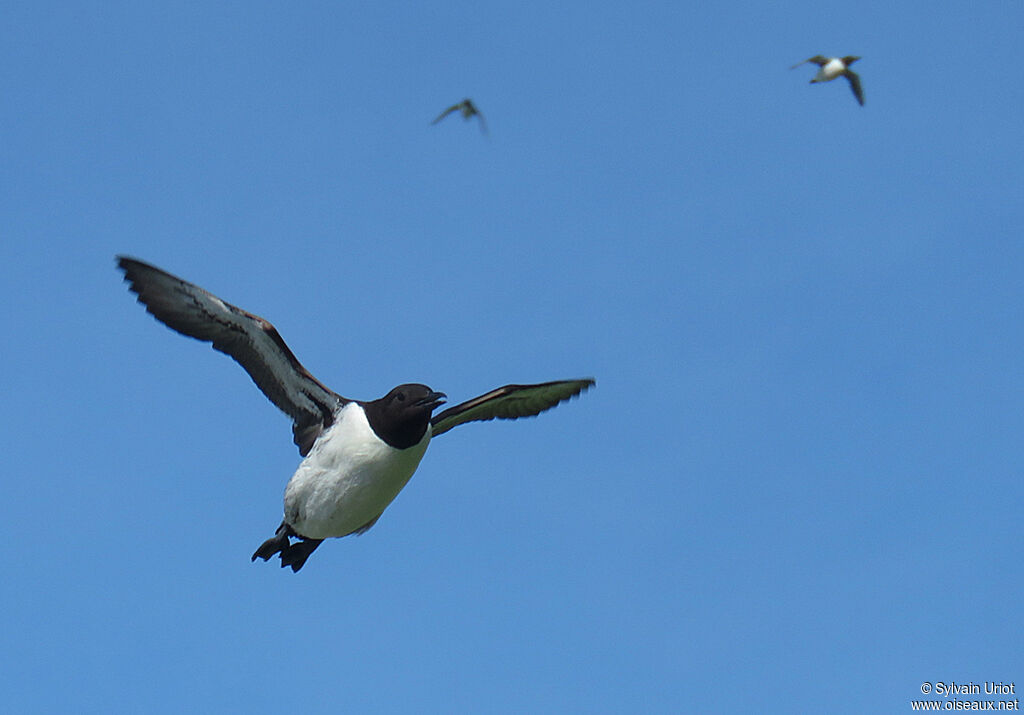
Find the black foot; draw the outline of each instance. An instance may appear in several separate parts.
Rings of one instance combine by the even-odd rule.
[[[279,552],[282,552],[290,547],[289,536],[295,535],[294,531],[287,524],[283,523],[277,529],[275,536],[265,541],[256,551],[252,556],[251,560],[254,561],[258,558],[262,558],[265,562]]]
[[[304,539],[289,546],[281,551],[281,567],[290,566],[294,572],[300,570],[308,558],[319,545],[323,539]]]
[[[286,523],[282,523],[276,532],[275,536],[265,541],[252,556],[252,562],[259,558],[267,561],[280,552],[282,568],[290,566],[294,572],[300,570],[309,556],[321,543],[323,539],[309,539],[298,534]],[[295,543],[291,544],[290,537],[300,539]]]

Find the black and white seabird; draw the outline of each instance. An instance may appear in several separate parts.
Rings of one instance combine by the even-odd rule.
[[[370,401],[347,400],[322,384],[301,365],[272,324],[158,268],[122,255],[116,261],[139,300],[154,317],[179,333],[204,341],[238,361],[269,400],[293,419],[293,437],[303,459],[284,490],[284,518],[275,535],[263,543],[251,557],[267,560],[280,553],[281,564],[297,572],[323,539],[363,533],[371,528],[413,475],[432,438],[466,422],[534,416],[594,386],[594,379],[565,380],[529,385],[506,385],[433,415],[433,410],[445,402],[445,395],[421,384],[400,384],[382,398]]]
[[[477,108],[468,97],[461,102],[453,105],[446,109],[435,119],[430,124],[436,124],[453,112],[459,111],[466,122],[474,116],[478,117],[480,128],[482,133],[487,134],[487,129],[483,114]]]
[[[851,64],[861,58],[859,56],[833,57],[828,57],[817,55],[794,65],[789,69],[794,69],[806,63],[813,63],[819,65],[819,71],[809,83],[815,83],[832,81],[840,76],[845,76],[848,81],[855,96],[860,105],[864,106],[864,98],[859,76],[848,68]]]

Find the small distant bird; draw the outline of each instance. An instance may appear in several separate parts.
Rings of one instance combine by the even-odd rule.
[[[453,105],[448,108],[430,123],[436,124],[453,112],[459,111],[464,119],[468,121],[474,116],[478,117],[479,122],[482,133],[487,134],[487,129],[483,114],[477,108],[468,97],[461,102]]]
[[[859,56],[833,57],[828,57],[817,55],[794,65],[790,69],[798,67],[806,63],[813,63],[818,65],[820,69],[814,78],[810,80],[810,83],[826,82],[831,81],[841,76],[845,76],[848,81],[855,96],[860,105],[864,106],[864,98],[859,76],[848,68],[851,64],[861,58]]]
[[[224,301],[205,290],[139,260],[120,256],[117,261],[131,289],[153,317],[179,333],[209,343],[238,362],[272,403],[292,418],[294,440],[303,459],[287,485],[284,497],[284,518],[274,536],[264,542],[251,557],[267,560],[280,553],[281,565],[297,572],[324,539],[362,533],[371,528],[413,475],[431,439],[466,422],[534,416],[590,388],[596,382],[588,378],[527,385],[506,385],[432,415],[433,410],[445,402],[446,395],[421,384],[401,384],[376,401],[349,400],[325,387],[302,366],[270,322]]]

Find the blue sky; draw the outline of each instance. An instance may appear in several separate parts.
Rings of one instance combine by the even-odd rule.
[[[5,326],[3,424],[5,575],[0,588],[4,712],[363,711],[625,712],[885,712],[907,710],[925,681],[1024,681],[1022,548],[1024,230],[1024,84],[1001,68],[1019,57],[1022,5],[867,2],[827,9],[816,3],[338,3],[307,2],[7,4],[0,13],[0,312]],[[280,521],[282,489],[298,461],[288,423],[229,359],[160,326],[137,305],[113,267],[117,252],[146,259],[274,322],[304,365],[345,397],[373,399],[400,382],[422,381],[460,401],[502,384],[595,375],[597,389],[532,421],[465,425],[433,443],[413,480],[368,535],[325,543],[299,575],[248,558]],[[859,108],[844,81],[809,86],[815,67],[787,68],[816,53],[857,54],[867,105]],[[469,95],[487,116],[489,136],[455,116],[431,127],[439,111]]]

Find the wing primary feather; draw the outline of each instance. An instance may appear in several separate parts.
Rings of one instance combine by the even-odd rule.
[[[849,82],[854,95],[861,106],[864,106],[864,97],[859,75],[851,71],[847,70],[844,74]]]
[[[819,66],[821,66],[827,63],[829,59],[821,55],[817,55],[797,63],[791,66],[790,69],[794,69],[804,64],[809,63],[813,63]]]
[[[453,112],[459,109],[460,104],[456,104],[451,106],[445,110],[430,123],[435,124],[439,122]]]
[[[348,401],[322,384],[304,368],[269,321],[226,302],[200,287],[136,259],[119,255],[117,265],[124,273],[130,289],[151,314],[167,326],[184,335],[212,344],[215,349],[228,355],[241,365],[270,401],[293,419],[293,437],[304,457],[324,427],[331,424],[337,408]]]
[[[494,419],[515,419],[537,415],[583,392],[597,383],[591,377],[582,379],[557,381],[528,385],[506,385],[455,406],[449,408],[434,416],[431,422],[433,436],[437,436],[461,424],[472,421],[486,421]]]

